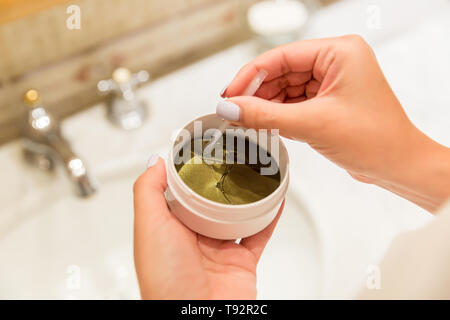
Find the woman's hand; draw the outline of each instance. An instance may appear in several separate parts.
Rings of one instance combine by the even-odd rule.
[[[185,227],[170,211],[166,203],[164,192],[167,186],[166,179],[166,172],[163,160],[159,158],[155,165],[149,168],[137,180],[134,187],[134,205],[135,213],[134,244],[135,264],[142,297],[146,299],[256,299],[256,266],[265,246],[271,235],[281,213],[282,207],[276,218],[267,228],[255,235],[244,239],[238,245],[233,241],[216,240],[199,235]]]
[[[306,142],[323,155],[346,170],[357,180],[376,184],[396,193],[431,211],[435,210],[450,194],[450,149],[436,143],[421,132],[411,123],[391,89],[383,74],[371,49],[361,37],[352,35],[336,38],[302,41],[278,47],[261,55],[241,69],[224,93],[229,99],[218,104],[217,114],[237,124],[253,128],[279,129],[282,136]],[[261,68],[269,74],[254,97],[239,96]]]

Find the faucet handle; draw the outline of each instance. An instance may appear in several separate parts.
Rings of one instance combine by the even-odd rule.
[[[55,134],[59,134],[60,127],[59,126],[59,119],[50,113],[40,102],[40,96],[39,92],[35,89],[28,89],[25,93],[23,97],[23,101],[26,108],[24,116],[25,124],[23,130],[25,134],[32,135],[36,138],[39,136],[49,134],[51,131]]]
[[[123,90],[122,88],[130,89],[135,87],[140,84],[148,81],[150,77],[148,71],[142,70],[136,73],[132,74],[130,70],[124,67],[121,67],[114,70],[112,74],[112,78],[105,80],[100,80],[97,85],[98,90],[103,93],[108,93],[115,90]]]
[[[35,89],[30,89],[26,91],[23,97],[24,104],[29,107],[35,107],[40,101],[40,96],[39,92]]]
[[[113,80],[118,84],[123,84],[129,81],[130,81],[131,75],[132,75],[130,70],[126,68],[122,67],[115,69],[112,75],[112,80]]]
[[[132,79],[131,80],[137,85],[149,81],[150,77],[149,73],[148,72],[144,70],[140,70],[140,71],[132,75]]]
[[[148,81],[150,77],[147,71],[143,70],[133,74],[126,68],[119,68],[113,71],[112,79],[103,80],[99,81],[97,85],[98,90],[104,94],[108,94],[113,93],[113,98],[108,100],[107,109],[107,114],[110,121],[117,126],[126,130],[136,129],[141,126],[147,115],[147,103],[139,99],[135,93],[134,90],[139,84]]]

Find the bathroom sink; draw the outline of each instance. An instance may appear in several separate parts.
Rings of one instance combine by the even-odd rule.
[[[52,175],[27,166],[21,159],[21,145],[19,140],[0,148],[0,165],[9,170],[3,170],[0,185],[0,262],[0,298],[91,299],[133,299],[139,297],[133,263],[132,244],[133,217],[132,196],[133,183],[143,170],[150,154],[166,150],[173,133],[196,117],[213,112],[218,98],[218,93],[235,72],[229,65],[240,66],[254,54],[251,45],[247,44],[226,51],[159,79],[140,89],[137,93],[140,98],[147,101],[149,118],[139,130],[127,131],[119,129],[107,121],[105,105],[101,104],[67,119],[62,125],[63,133],[74,149],[85,161],[92,176],[98,181],[98,192],[86,199],[77,198],[72,192],[63,172],[57,172]],[[285,209],[274,235],[261,259],[258,271],[259,297],[275,299],[288,298],[311,298],[320,296],[320,247],[312,216],[297,193],[293,189],[288,192]],[[210,79],[205,82],[198,79]],[[232,63],[222,64],[227,60]]]
[[[50,175],[26,166],[20,157],[20,141],[13,142],[0,148],[0,204],[0,299],[24,298],[97,299],[133,299],[139,297],[132,256],[132,184],[144,169],[148,156],[156,151],[166,150],[172,134],[191,120],[214,111],[219,92],[241,67],[254,57],[254,43],[248,42],[215,55],[159,79],[140,89],[138,95],[149,102],[149,118],[141,129],[133,131],[124,131],[116,128],[106,120],[104,105],[99,105],[67,119],[63,125],[63,132],[74,148],[86,161],[92,176],[98,180],[99,191],[87,200],[74,197],[61,172]],[[354,181],[348,174],[312,150],[307,144],[285,140],[290,158],[291,179],[284,212],[258,266],[258,297],[270,299],[295,298],[352,298],[361,286],[371,266],[378,264],[391,240],[401,232],[418,228],[432,219],[424,210],[382,189]],[[431,2],[427,17],[431,17],[431,9],[439,13],[435,18],[420,23],[413,18],[414,27],[396,26],[409,19],[385,19],[381,30],[368,29],[353,18],[367,9],[357,1],[338,2],[314,16],[304,37],[321,37],[353,32],[363,34],[372,46],[388,79],[411,119],[428,135],[446,145],[450,145],[448,120],[450,99],[447,93],[450,46],[441,40],[449,37],[449,1],[436,1]],[[403,15],[403,7],[390,10],[392,1],[379,1],[385,13]],[[422,15],[421,5],[415,11],[418,17]],[[416,7],[408,4],[408,15]],[[389,32],[395,28],[395,37]],[[390,27],[389,21],[397,23]]]
[[[317,299],[322,297],[322,250],[318,227],[306,204],[292,187],[287,194],[285,208],[274,232],[263,254],[257,269],[258,279],[258,299]]]
[[[132,233],[133,229],[132,186],[135,179],[144,169],[145,158],[129,157],[116,163],[112,162],[103,172],[97,172],[97,177],[100,187],[95,195],[87,199],[79,199],[64,191],[54,195],[51,201],[35,201],[22,208],[22,214],[26,218],[0,233],[0,284],[0,298],[7,299],[132,299],[139,298],[137,283],[133,263]],[[313,224],[301,200],[291,192],[287,197],[285,210],[273,237],[262,257],[259,269],[259,297],[272,299],[287,298],[310,298],[318,296],[320,276],[319,242]],[[296,283],[302,283],[300,291]]]
[[[138,167],[125,167],[97,177],[101,187],[95,195],[87,199],[79,199],[66,190],[52,194],[52,200],[41,198],[21,208],[21,215],[27,217],[13,224],[6,230],[2,230],[0,237],[0,260],[2,261],[0,269],[0,299],[127,299],[139,297],[133,264],[132,243],[132,225],[133,221],[132,198],[132,184],[139,171]]]

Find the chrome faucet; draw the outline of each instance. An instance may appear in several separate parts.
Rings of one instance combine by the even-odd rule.
[[[24,96],[24,101],[27,108],[23,123],[22,130],[24,137],[24,154],[26,161],[34,165],[43,170],[48,171],[53,170],[57,162],[62,163],[68,176],[74,187],[77,194],[82,197],[86,197],[94,193],[96,188],[88,173],[84,163],[73,151],[68,141],[62,135],[60,127],[60,122],[45,109],[40,102],[39,94],[36,90],[32,89],[26,92]]]
[[[147,71],[140,71],[132,75],[129,69],[120,67],[114,71],[111,79],[99,81],[97,85],[98,90],[102,93],[105,94],[113,93],[108,102],[108,117],[112,123],[124,129],[129,130],[141,127],[147,115],[146,105],[135,96],[134,89],[140,84],[149,81],[149,75]]]

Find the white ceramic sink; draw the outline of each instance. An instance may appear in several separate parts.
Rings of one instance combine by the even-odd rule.
[[[27,217],[7,230],[3,230],[0,240],[0,260],[2,261],[0,279],[0,298],[63,299],[73,298],[94,299],[106,299],[110,298],[121,299],[137,298],[138,294],[133,265],[132,244],[132,227],[133,219],[131,185],[138,172],[135,167],[118,169],[106,176],[97,176],[102,186],[93,197],[83,200],[78,199],[68,192],[53,194],[54,200],[43,199],[30,204],[22,209]]]

